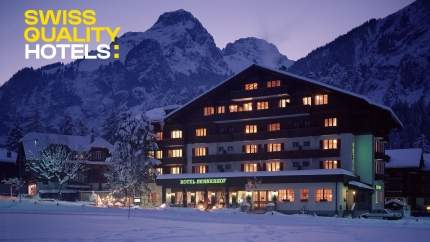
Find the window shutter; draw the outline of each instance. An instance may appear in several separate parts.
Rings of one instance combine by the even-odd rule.
[[[207,174],[209,172],[208,167],[208,165],[205,165],[205,170]]]
[[[241,164],[241,170],[243,173],[244,169],[244,164]]]
[[[320,161],[320,169],[323,169],[324,167],[324,165],[323,161]]]
[[[323,140],[320,140],[320,149],[323,149]]]
[[[260,144],[258,144],[257,149],[257,153],[258,153],[262,152],[263,146]]]
[[[195,157],[195,148],[192,148],[192,156]]]
[[[338,147],[336,148],[340,149],[341,147],[341,139],[338,139],[337,142]]]
[[[269,145],[265,144],[264,145],[264,151],[267,152],[268,152],[267,146]]]
[[[167,169],[163,169],[163,173],[165,170],[165,174],[170,174],[170,168],[168,167],[165,168]]]
[[[196,171],[197,167],[195,166],[193,166],[192,169],[192,173],[196,173]]]
[[[267,171],[266,163],[263,163],[263,169],[261,170],[266,171]]]
[[[209,151],[207,146],[206,148],[205,146],[206,155],[209,155],[209,152],[207,151]]]
[[[280,170],[283,171],[284,169],[284,163],[282,162],[280,162]]]
[[[242,152],[245,153],[246,149],[246,145],[242,145]]]
[[[281,143],[281,151],[284,151],[284,143]]]
[[[341,168],[341,160],[337,160],[337,168]]]
[[[257,165],[257,171],[262,171],[262,166],[259,162]]]

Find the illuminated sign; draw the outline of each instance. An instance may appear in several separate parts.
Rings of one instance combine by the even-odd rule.
[[[180,185],[192,185],[209,184],[225,184],[227,179],[225,178],[205,178],[203,179],[181,179],[180,181]]]
[[[375,189],[377,190],[381,190],[382,188],[382,186],[380,185],[375,185]]]

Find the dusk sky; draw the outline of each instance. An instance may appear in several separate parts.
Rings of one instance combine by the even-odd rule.
[[[97,25],[121,26],[121,35],[128,31],[145,31],[152,25],[163,12],[176,10],[181,8],[191,12],[213,36],[218,47],[223,49],[227,43],[235,41],[239,38],[253,36],[261,38],[273,43],[289,58],[295,60],[305,56],[314,49],[331,41],[342,34],[370,19],[384,17],[410,4],[412,0],[306,0],[273,0],[261,1],[257,0],[247,1],[220,0],[212,1],[191,0],[177,1],[144,1],[140,0],[114,1],[101,0],[85,1],[50,1],[9,0],[0,2],[1,55],[0,64],[0,85],[5,82],[18,70],[27,66],[39,67],[56,61],[24,60],[24,48],[23,31],[25,27],[23,13],[27,9],[52,9],[91,8],[97,11]]]

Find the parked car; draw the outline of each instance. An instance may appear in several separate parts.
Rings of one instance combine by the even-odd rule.
[[[403,218],[401,213],[391,211],[387,209],[382,209],[380,210],[374,210],[371,212],[365,213],[361,215],[362,218],[377,219],[396,220]]]

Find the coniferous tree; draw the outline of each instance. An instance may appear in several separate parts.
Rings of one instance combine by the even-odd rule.
[[[27,133],[30,132],[43,132],[44,130],[44,128],[41,122],[41,119],[40,114],[38,110],[36,110],[32,112],[32,114],[27,118],[26,122],[27,121],[25,126],[24,129]]]
[[[20,139],[23,137],[22,130],[18,122],[15,122],[13,127],[9,130],[7,140],[6,146],[8,150],[12,151],[17,152]]]

